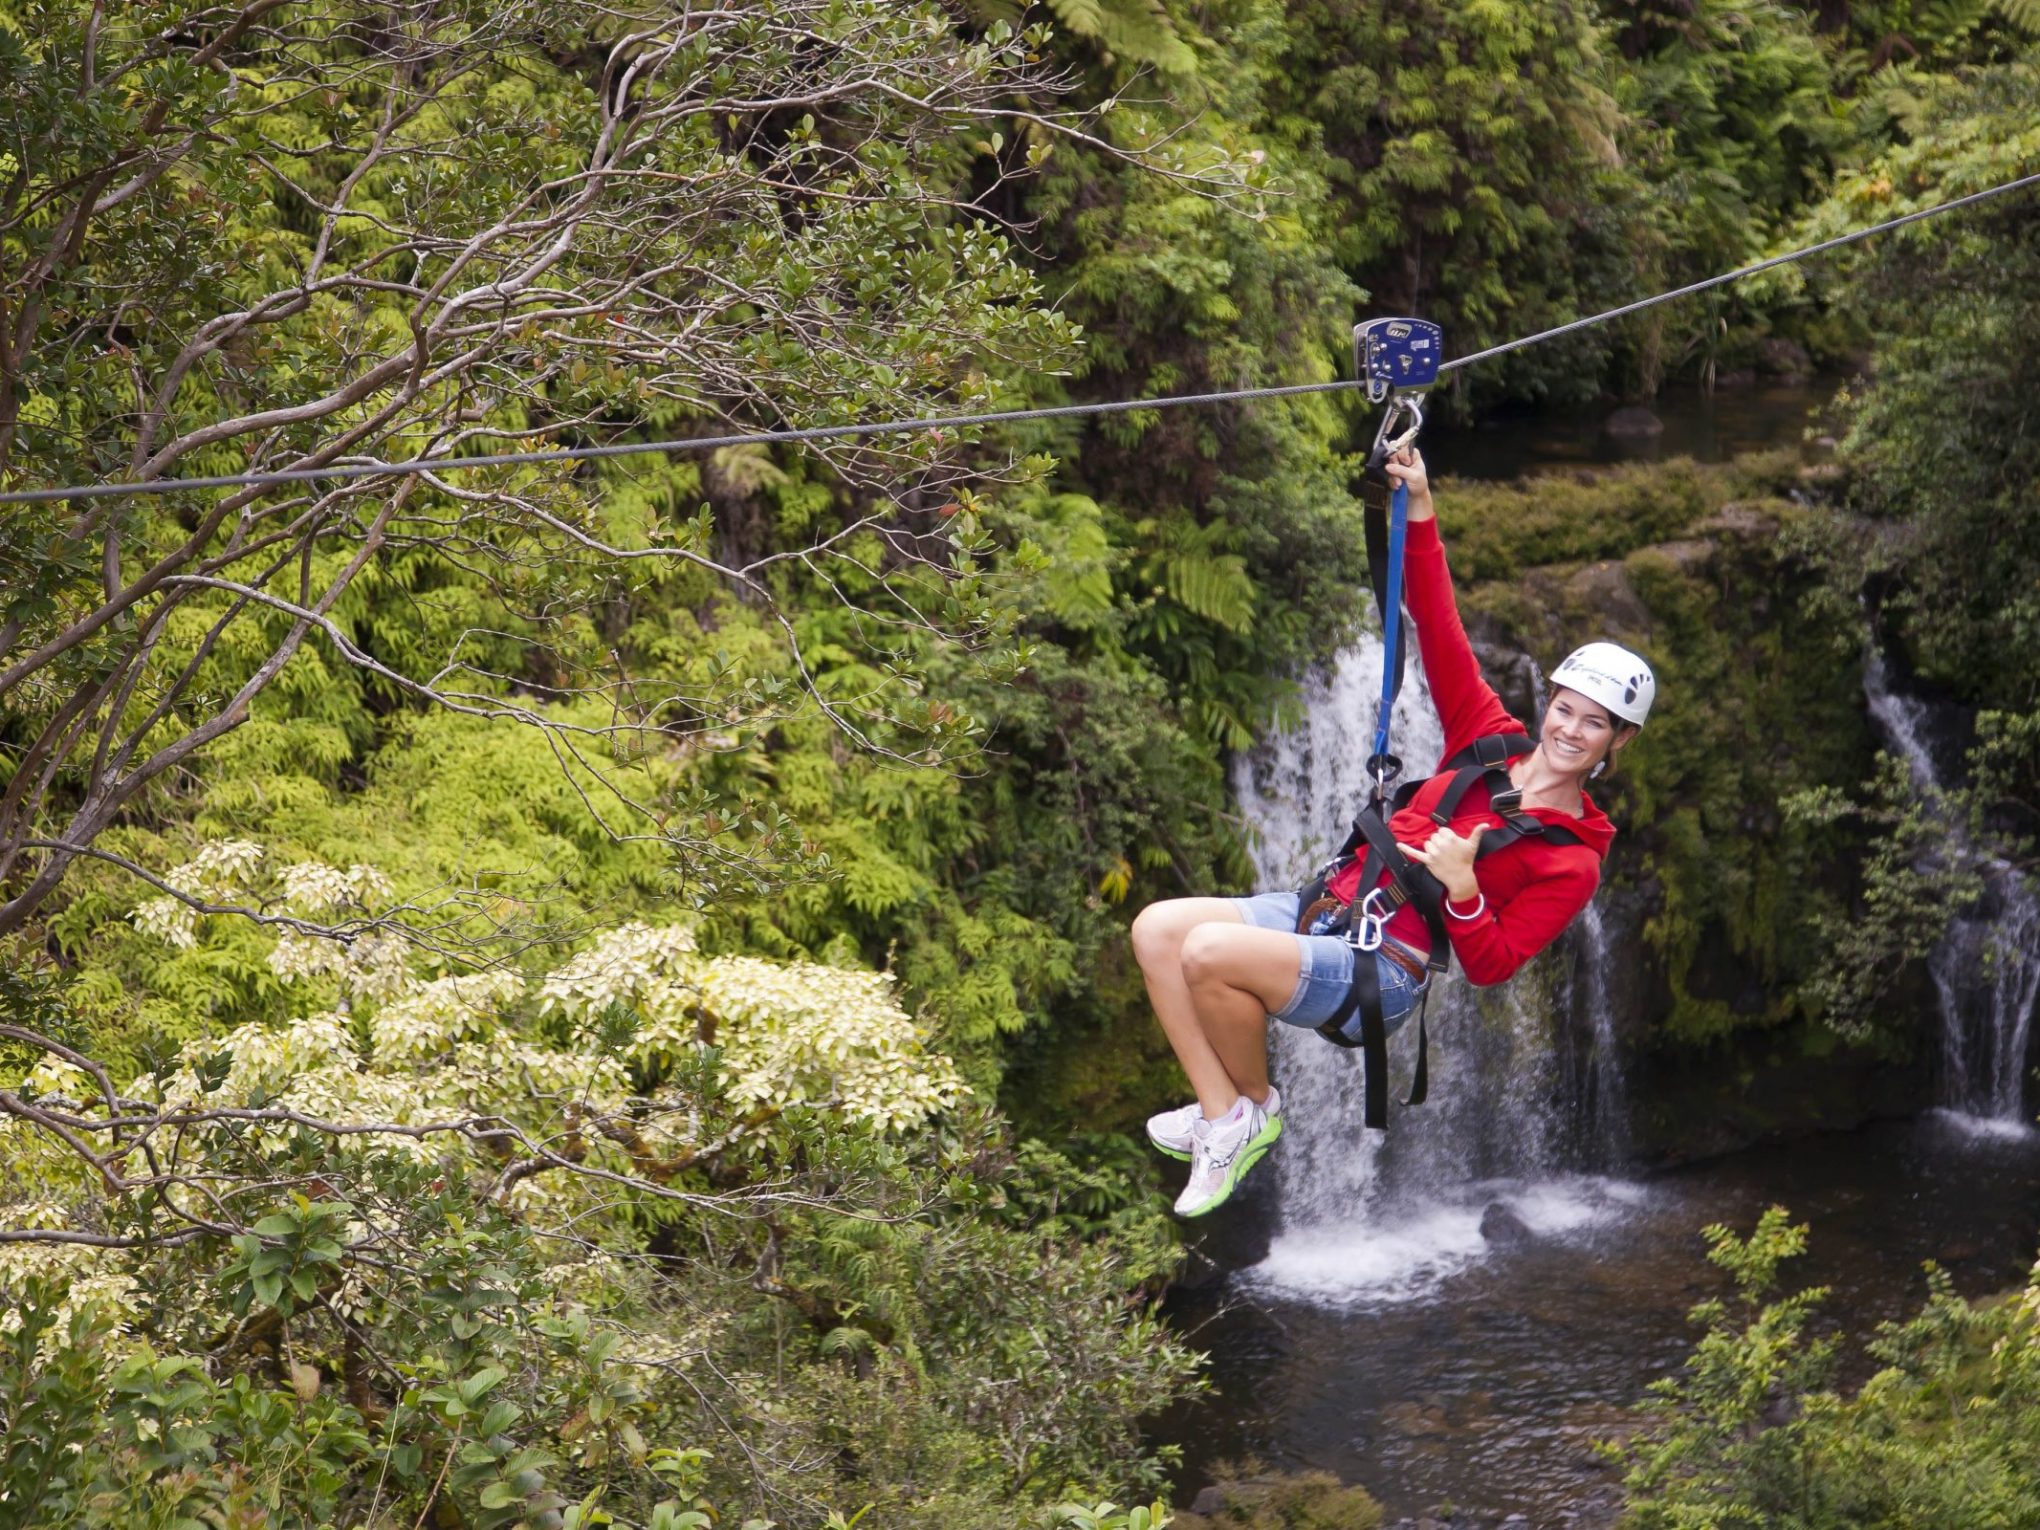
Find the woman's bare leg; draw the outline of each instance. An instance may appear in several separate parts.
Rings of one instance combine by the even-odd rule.
[[[1228,1110],[1241,1092],[1259,1102],[1266,1098],[1265,1014],[1286,1002],[1297,981],[1300,960],[1293,941],[1280,932],[1251,929],[1228,899],[1193,898],[1157,902],[1140,911],[1132,927],[1133,944],[1156,1014],[1206,1115],[1215,1118]],[[1194,994],[1188,946],[1201,952],[1195,968],[1229,967],[1233,947],[1225,937],[1257,935],[1271,939],[1238,943],[1238,949],[1254,951],[1254,975],[1262,987],[1280,993],[1263,1008],[1257,1003],[1249,1026],[1243,1006],[1218,991],[1220,987],[1247,994],[1255,990],[1206,976],[1202,1001]],[[1268,964],[1279,965],[1286,948],[1287,980]]]
[[[1182,952],[1190,931],[1204,924],[1243,924],[1242,916],[1229,900],[1218,898],[1187,898],[1151,903],[1136,916],[1131,931],[1133,945],[1156,1016],[1199,1101],[1224,1098],[1227,1109],[1238,1090],[1202,1029],[1183,969]]]
[[[1194,928],[1184,942],[1181,966],[1200,1027],[1234,1088],[1215,1095],[1199,1089],[1199,1100],[1207,1118],[1215,1119],[1230,1109],[1239,1092],[1259,1103],[1268,1095],[1266,1018],[1289,1001],[1299,981],[1301,957],[1296,939],[1287,932],[1240,925],[1203,924]]]

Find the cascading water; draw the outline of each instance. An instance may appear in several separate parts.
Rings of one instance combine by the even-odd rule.
[[[1948,855],[1980,873],[1986,894],[1975,910],[1956,917],[1928,960],[1940,1003],[1942,1031],[1942,1104],[1956,1113],[1986,1122],[2022,1127],[2030,1120],[2024,1096],[2031,1025],[2040,987],[2040,898],[2027,878],[2007,862],[1972,843],[1957,814],[1944,810],[1940,767],[1932,752],[1927,708],[1920,700],[1893,692],[1884,656],[1873,649],[1865,664],[1864,686],[1868,708],[1909,768],[1913,783],[1946,824]]]
[[[1582,1008],[1592,1017],[1597,974],[1578,980],[1556,952],[1500,988],[1477,993],[1457,973],[1438,984],[1431,997],[1430,1102],[1410,1110],[1391,1105],[1390,1130],[1372,1134],[1361,1127],[1362,1074],[1356,1054],[1330,1046],[1307,1029],[1274,1026],[1274,1072],[1285,1098],[1285,1135],[1270,1158],[1280,1200],[1280,1229],[1254,1278],[1298,1293],[1336,1301],[1410,1294],[1484,1254],[1483,1220],[1500,1203],[1515,1234],[1555,1234],[1605,1217],[1632,1197],[1627,1187],[1560,1173],[1578,1142],[1565,1058],[1575,1053],[1551,1016]],[[1365,798],[1382,659],[1380,640],[1370,635],[1306,683],[1306,721],[1237,761],[1235,791],[1259,835],[1255,867],[1262,888],[1297,885],[1336,848],[1353,811]],[[1440,757],[1443,739],[1420,665],[1413,661],[1395,715],[1395,747],[1410,775],[1429,773]],[[1417,1027],[1411,1022],[1391,1042],[1392,1089],[1407,1089]],[[1608,1066],[1596,1079],[1617,1077],[1611,1033],[1590,1050]],[[1605,960],[1607,942],[1590,937],[1575,958]],[[1595,1101],[1594,1117],[1606,1121],[1605,1101]]]
[[[1628,1102],[1621,1050],[1608,979],[1612,945],[1600,903],[1591,903],[1575,924],[1573,937],[1577,954],[1573,972],[1572,1010],[1586,1024],[1583,1044],[1570,1050],[1571,1069],[1565,1094],[1575,1107],[1576,1137],[1591,1159],[1605,1163],[1620,1162],[1628,1147],[1627,1120]]]

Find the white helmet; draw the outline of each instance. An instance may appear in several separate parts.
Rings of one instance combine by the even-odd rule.
[[[1550,676],[1550,684],[1568,688],[1603,706],[1617,718],[1640,727],[1646,720],[1655,697],[1655,678],[1648,663],[1636,653],[1610,642],[1591,642],[1573,651]]]

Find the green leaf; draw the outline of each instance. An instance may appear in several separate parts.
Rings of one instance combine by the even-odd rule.
[[[460,1395],[463,1400],[470,1403],[476,1402],[505,1379],[507,1373],[499,1367],[490,1366],[461,1381],[458,1385]]]
[[[512,1484],[499,1480],[487,1485],[479,1495],[479,1501],[482,1507],[489,1509],[499,1509],[504,1508],[520,1500],[521,1496]]]

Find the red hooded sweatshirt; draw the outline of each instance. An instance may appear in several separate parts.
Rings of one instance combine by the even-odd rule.
[[[1470,981],[1478,986],[1501,983],[1561,934],[1597,891],[1602,859],[1616,832],[1607,817],[1585,796],[1579,818],[1547,807],[1527,807],[1528,816],[1570,829],[1583,843],[1561,845],[1527,837],[1475,862],[1474,874],[1486,906],[1474,919],[1446,918],[1453,951]],[[1483,735],[1526,732],[1483,678],[1458,614],[1445,554],[1435,519],[1410,523],[1406,546],[1406,605],[1416,628],[1423,665],[1444,730],[1444,756],[1449,758]],[[1406,808],[1390,817],[1389,829],[1400,844],[1421,847],[1437,829],[1428,816],[1453,777],[1448,771],[1427,779]],[[1476,824],[1499,827],[1485,784],[1477,783],[1464,795],[1449,826],[1466,836]],[[1430,949],[1429,930],[1419,910],[1408,904],[1392,916],[1385,933],[1420,952]],[[1358,859],[1331,879],[1326,891],[1350,903],[1362,871]]]

